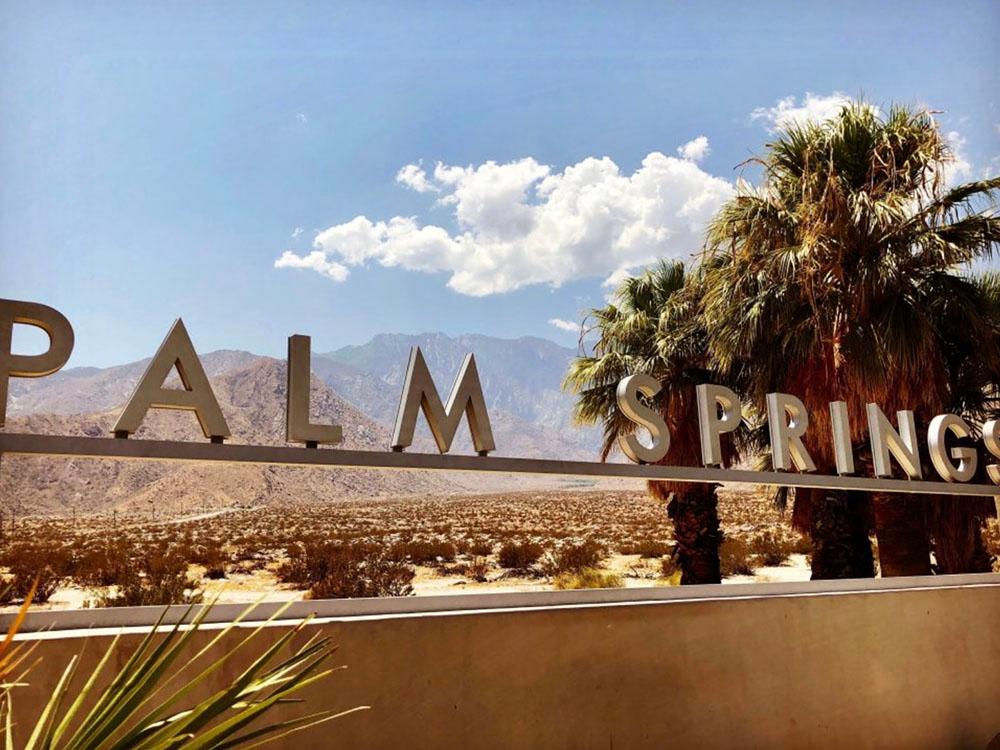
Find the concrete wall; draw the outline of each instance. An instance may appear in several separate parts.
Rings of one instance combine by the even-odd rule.
[[[341,647],[337,657],[350,667],[306,695],[310,706],[345,708],[364,703],[374,707],[289,739],[288,748],[670,748],[674,747],[923,748],[984,748],[1000,731],[1000,583],[994,575],[971,584],[874,590],[869,592],[822,590],[812,583],[785,587],[787,593],[755,595],[752,587],[701,587],[703,598],[672,598],[658,590],[655,599],[603,602],[600,592],[578,592],[554,605],[335,617],[309,627],[330,634]],[[16,694],[23,718],[38,708],[42,687],[51,686],[71,655],[85,644],[76,631],[24,635],[37,641],[42,662],[30,678],[33,685]],[[110,638],[109,631],[91,631],[83,664],[93,664]],[[127,635],[119,663],[140,634]],[[283,625],[269,628],[261,643],[277,636]],[[475,597],[450,597],[468,608]]]

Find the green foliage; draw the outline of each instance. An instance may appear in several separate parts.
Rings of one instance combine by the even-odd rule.
[[[741,185],[737,195],[721,208],[708,231],[702,308],[708,351],[717,367],[762,409],[764,394],[778,389],[798,393],[816,416],[832,400],[847,400],[857,441],[862,438],[864,404],[875,400],[888,412],[907,407],[933,414],[958,402],[979,413],[1000,375],[1000,318],[996,314],[996,278],[975,279],[955,273],[963,264],[993,256],[1000,241],[1000,219],[995,212],[1000,176],[948,189],[945,178],[951,157],[947,142],[929,113],[895,106],[884,114],[864,102],[854,102],[829,121],[794,126],[778,135],[762,158],[753,160],[764,169],[762,186]],[[817,449],[829,453],[824,441]]]

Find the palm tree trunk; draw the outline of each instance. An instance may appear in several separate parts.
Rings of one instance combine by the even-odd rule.
[[[934,551],[938,572],[944,574],[991,572],[993,560],[981,537],[985,519],[996,514],[996,506],[993,498],[971,498],[944,496],[935,499],[931,506],[930,526],[934,541]]]
[[[812,498],[809,527],[813,550],[811,560],[812,579],[874,578],[874,560],[868,534],[868,501],[865,493],[827,490],[816,492]]]
[[[677,548],[678,564],[681,570],[681,585],[721,583],[719,551],[721,536],[717,507],[716,485],[707,484],[694,484],[684,490],[671,493],[667,507],[668,514],[673,522]]]
[[[878,558],[882,577],[931,575],[930,554],[930,541],[927,520],[927,498],[923,496],[874,493],[871,498],[875,532],[878,543]]]

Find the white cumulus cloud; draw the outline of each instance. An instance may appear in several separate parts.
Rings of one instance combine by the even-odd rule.
[[[710,151],[709,142],[707,137],[703,135],[695,138],[677,149],[678,154],[683,158],[696,162],[699,162],[709,155]]]
[[[956,186],[972,177],[973,167],[966,154],[967,139],[958,132],[953,130],[945,133],[945,140],[951,152],[952,160],[944,165],[943,172],[945,183],[950,186]]]
[[[425,172],[419,164],[408,164],[401,168],[397,173],[395,178],[397,182],[419,193],[432,192],[437,192],[437,187],[429,181]]]
[[[581,328],[580,324],[570,321],[558,318],[552,318],[548,322],[553,326],[563,331],[578,333],[580,332]]]
[[[662,257],[687,258],[701,247],[703,228],[718,207],[735,192],[733,184],[702,170],[693,159],[701,147],[693,146],[692,158],[681,158],[650,152],[632,174],[624,173],[612,159],[588,157],[559,171],[530,157],[504,163],[488,161],[478,165],[458,166],[438,163],[430,174],[419,163],[404,166],[397,175],[397,181],[417,191],[438,194],[436,204],[451,209],[455,229],[424,223],[414,216],[396,216],[384,221],[361,216],[319,232],[307,257],[285,252],[276,267],[309,267],[338,281],[346,277],[347,267],[375,262],[383,266],[449,274],[448,287],[465,295],[484,296],[538,284],[557,286],[576,279],[613,277]]]
[[[321,251],[314,251],[304,256],[300,256],[290,251],[285,251],[274,263],[274,268],[301,268],[310,269],[339,282],[346,280],[349,274],[349,270],[344,265],[330,260]]]
[[[801,126],[810,121],[821,122],[837,115],[844,105],[850,102],[850,97],[840,92],[835,92],[827,96],[807,92],[801,102],[794,96],[789,96],[779,99],[772,107],[757,107],[751,114],[751,120],[762,122],[768,130],[772,132],[794,126]]]

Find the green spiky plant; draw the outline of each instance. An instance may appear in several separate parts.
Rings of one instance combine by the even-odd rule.
[[[23,744],[14,745],[14,690],[6,690],[0,697],[0,718],[6,750],[18,747],[28,750],[163,750],[175,748],[194,750],[255,747],[367,707],[363,706],[340,712],[325,710],[260,726],[256,723],[276,707],[298,701],[295,694],[329,676],[335,670],[324,666],[336,649],[326,637],[314,636],[287,656],[281,655],[309,621],[308,617],[286,632],[256,657],[230,684],[206,698],[192,701],[192,696],[210,677],[232,661],[236,654],[246,653],[267,626],[288,608],[282,606],[269,620],[254,627],[240,642],[199,671],[198,664],[254,610],[252,606],[221,630],[202,648],[195,650],[192,640],[212,608],[210,604],[199,609],[188,625],[182,625],[196,608],[190,606],[178,624],[161,629],[166,610],[118,672],[112,675],[107,667],[120,646],[117,635],[81,686],[76,684],[79,655],[73,657],[61,676]]]

